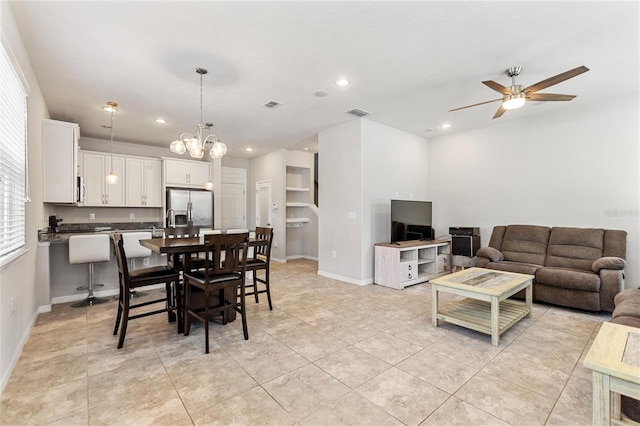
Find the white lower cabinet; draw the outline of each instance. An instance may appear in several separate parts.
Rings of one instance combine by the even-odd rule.
[[[161,207],[162,201],[161,161],[157,159],[138,157],[127,157],[125,162],[126,192],[126,206],[131,207]]]
[[[451,269],[451,253],[449,241],[436,240],[427,242],[423,241],[414,241],[378,244],[375,245],[375,283],[393,288],[400,289],[416,284],[450,273]]]
[[[85,193],[83,206],[125,206],[125,193],[124,188],[125,174],[125,157],[118,155],[112,155],[107,153],[103,153],[84,151],[80,151],[80,160],[81,168],[80,173],[84,178],[84,183],[85,187],[81,189]],[[118,176],[118,183],[114,184],[107,184],[106,177],[111,170]]]

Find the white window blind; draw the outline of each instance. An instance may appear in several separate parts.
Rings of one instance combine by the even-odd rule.
[[[26,132],[27,112],[26,93],[21,81],[3,45],[0,45],[0,106],[0,259],[5,256],[25,246],[26,150]]]

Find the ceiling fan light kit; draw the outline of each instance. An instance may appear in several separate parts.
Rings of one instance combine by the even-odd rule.
[[[487,101],[449,110],[450,112],[495,102],[502,101],[500,106],[494,115],[493,119],[501,117],[508,110],[516,109],[524,106],[527,100],[536,101],[571,101],[576,95],[555,94],[545,93],[536,93],[539,91],[574,77],[590,70],[586,66],[581,66],[541,81],[525,88],[521,85],[515,84],[515,77],[519,75],[522,70],[521,66],[517,66],[508,68],[505,73],[512,78],[512,85],[508,87],[502,85],[492,80],[481,82],[486,86],[502,94],[502,98]]]

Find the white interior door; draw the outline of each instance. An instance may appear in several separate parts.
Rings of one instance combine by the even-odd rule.
[[[266,180],[256,182],[256,226],[268,227],[272,227],[272,193],[271,180]]]

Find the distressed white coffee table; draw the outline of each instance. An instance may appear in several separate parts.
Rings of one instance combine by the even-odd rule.
[[[493,346],[499,346],[500,335],[526,316],[530,315],[532,306],[532,275],[514,273],[473,267],[465,270],[431,280],[432,290],[432,323],[436,328],[441,320],[490,335]],[[459,301],[440,307],[438,298],[440,292],[452,293],[467,298]],[[525,291],[525,302],[506,299],[524,289]]]
[[[584,361],[584,366],[593,370],[593,426],[614,425],[637,425],[637,423],[621,417],[620,394],[640,400],[640,329],[623,325],[608,322],[603,323]]]

